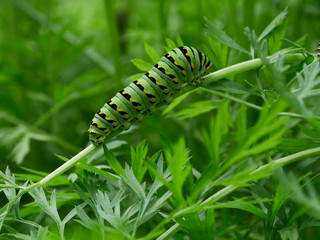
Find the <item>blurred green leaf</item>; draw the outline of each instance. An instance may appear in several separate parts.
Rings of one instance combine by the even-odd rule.
[[[177,35],[177,45],[180,46],[184,46],[185,45],[183,41],[183,40],[180,35]]]
[[[168,52],[170,48],[170,50],[175,48],[178,47],[176,43],[172,40],[170,38],[166,38],[167,47],[166,49]]]
[[[149,44],[145,43],[144,46],[145,46],[145,50],[147,54],[151,60],[151,61],[155,63],[155,62],[159,61],[160,57],[154,48],[152,48]]]
[[[104,153],[106,159],[112,169],[120,176],[125,176],[125,171],[122,166],[121,166],[119,162],[113,154],[113,153],[109,151],[105,145],[103,145]]]
[[[120,177],[116,175],[103,170],[94,166],[88,164],[84,162],[79,162],[76,166],[86,170],[99,174],[102,176],[106,176],[104,177],[114,179],[119,181]],[[66,162],[70,159],[68,159],[62,156],[56,155],[59,158]],[[109,169],[111,168],[109,167],[108,167]]]
[[[132,75],[129,77],[128,78],[129,81],[134,81],[140,78],[145,74],[143,73],[139,73],[137,74]]]
[[[164,115],[168,113],[170,111],[171,111],[181,103],[181,101],[183,101],[187,96],[196,91],[197,91],[199,90],[196,89],[192,90],[174,99],[173,100],[166,108],[163,112],[162,114]]]
[[[207,18],[205,18],[205,19],[207,30],[211,37],[217,41],[231,48],[235,49],[248,55],[251,53],[242,47],[237,43],[229,36],[228,37],[227,33],[220,28],[216,26]]]
[[[212,38],[209,38],[210,49],[208,48],[209,49],[205,52],[208,54],[209,58],[212,62],[214,67],[217,69],[221,69],[225,67],[227,67],[228,53],[228,48],[227,46]],[[211,55],[209,50],[212,50],[213,54],[212,53]]]
[[[256,216],[260,217],[266,220],[267,220],[269,216],[268,215],[267,213],[263,212],[260,208],[255,206],[252,204],[248,202],[247,203],[240,207],[238,208],[248,212],[252,213]]]
[[[214,83],[209,86],[205,86],[201,88],[219,90],[224,91],[236,94],[246,94],[248,93],[253,94],[253,92],[246,88],[242,85],[234,81],[226,79],[221,79],[223,80]]]
[[[176,199],[176,204],[181,204],[185,201],[182,195],[182,188],[184,183],[191,171],[191,166],[188,160],[189,160],[189,151],[186,149],[184,139],[180,138],[178,142],[173,146],[174,155],[173,155],[169,152],[165,150],[164,149],[164,154],[168,163],[168,166],[170,170],[172,178],[171,190]]]
[[[258,38],[258,41],[260,41],[264,38],[277,27],[282,24],[282,22],[286,19],[287,15],[287,8],[285,8],[285,10],[281,12],[278,16],[273,19],[272,21],[264,30],[260,35]]]
[[[297,240],[299,239],[299,235],[298,230],[296,227],[292,226],[289,226],[291,227],[281,229],[278,231],[280,234],[282,240]]]
[[[140,59],[134,59],[130,61],[140,70],[144,72],[149,71],[153,66],[152,64],[144,60]]]
[[[184,109],[176,111],[177,112],[168,116],[171,117],[177,117],[180,119],[184,119],[194,117],[211,111],[214,109],[215,109],[220,106],[222,102],[217,101],[213,101],[207,100],[209,101],[201,101],[185,105],[184,108]]]
[[[135,149],[132,147],[130,148],[131,152],[131,166],[133,171],[139,182],[141,182],[144,176],[147,169],[147,167],[144,163],[147,155],[148,150],[148,146],[146,145],[146,141],[142,141]]]

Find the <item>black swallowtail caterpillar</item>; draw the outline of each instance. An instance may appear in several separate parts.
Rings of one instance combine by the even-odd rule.
[[[119,129],[126,130],[136,121],[140,121],[145,115],[153,113],[156,108],[164,104],[168,104],[172,99],[172,95],[179,90],[186,84],[201,84],[201,76],[205,74],[212,64],[208,58],[200,51],[192,47],[184,46],[173,49],[165,54],[153,67],[152,69],[143,75],[140,79],[136,80],[115,95],[111,100],[107,101],[104,105],[95,115],[90,124],[89,133],[89,139],[95,144],[102,144],[109,134]]]
[[[319,59],[320,57],[320,43],[318,43],[317,46],[317,55]]]

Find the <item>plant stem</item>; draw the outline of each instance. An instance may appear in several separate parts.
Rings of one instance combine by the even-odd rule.
[[[217,81],[221,79],[230,77],[237,74],[247,71],[256,69],[262,66],[263,64],[261,58],[256,58],[258,59],[254,59],[243,62],[218,70],[207,75],[203,77],[203,85],[209,84],[209,83]],[[296,53],[292,54],[288,54],[284,56],[284,62],[287,63],[291,63],[303,61],[306,57],[304,54]],[[187,92],[197,87],[193,86],[195,85],[188,84],[180,91],[176,93],[175,97],[182,95]],[[274,56],[270,56],[266,58],[270,60],[270,61],[274,61]]]
[[[294,162],[299,160],[318,155],[320,154],[320,147],[316,148],[314,148],[306,150],[296,153],[290,155],[271,162],[262,166],[255,170],[250,173],[249,175],[260,175],[260,174],[266,177],[263,173],[268,172],[271,174],[274,170],[282,167],[286,165]],[[215,202],[232,192],[238,188],[240,188],[237,186],[230,185],[222,189],[200,204],[201,205],[206,205],[211,204]]]
[[[181,227],[179,224],[180,223],[177,223],[175,224],[171,227],[163,234],[156,239],[157,240],[162,240],[169,239],[171,237],[182,228]]]
[[[232,76],[245,71],[252,70],[258,68],[262,66],[262,61],[259,57],[258,59],[254,59],[230,66],[220,70],[214,72],[203,77],[204,81],[203,84],[207,84],[211,82],[216,81],[220,79]],[[291,63],[303,61],[307,57],[303,54],[297,53],[293,54],[289,54],[284,56],[284,62],[287,63]],[[266,58],[272,61],[274,59],[273,55]]]
[[[49,174],[40,181],[36,183],[34,183],[24,188],[20,188],[23,189],[12,199],[5,205],[0,209],[0,215],[1,217],[4,213],[6,215],[14,203],[23,195],[29,191],[37,187],[41,187],[45,185],[52,180],[65,172],[75,165],[78,162],[87,156],[98,148],[100,146],[98,146],[91,144],[89,146],[84,149],[65,163]],[[122,131],[115,131],[108,136],[107,141],[111,140],[114,137],[120,133]]]
[[[64,164],[59,167],[44,178],[39,182],[40,186],[42,186],[44,185],[54,178],[60,175],[68,170],[79,161],[88,155],[92,152],[98,147],[90,143],[90,145],[73,157]]]
[[[34,183],[26,187],[21,191],[12,199],[5,205],[0,209],[0,215],[9,210],[15,202],[16,201],[23,195],[34,188],[43,186],[49,182],[56,177],[60,175],[69,169],[79,161],[88,155],[92,152],[98,147],[90,143],[90,145],[73,157],[68,161],[55,170],[45,177],[40,181],[36,183]]]

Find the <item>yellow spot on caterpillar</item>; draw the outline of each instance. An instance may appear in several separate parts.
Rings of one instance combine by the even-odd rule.
[[[100,111],[99,114],[102,114],[104,112]]]
[[[212,65],[212,63],[210,63],[210,65],[205,69],[208,70]]]
[[[163,91],[164,93],[168,93],[168,89],[166,87]]]
[[[191,63],[191,68],[194,69],[194,65],[195,64]]]
[[[98,128],[102,128],[102,126],[100,125],[97,126]]]
[[[156,85],[160,85],[161,84],[157,81],[156,80]]]
[[[106,116],[105,118],[106,120],[110,120],[110,118]]]
[[[176,83],[178,83],[178,79],[176,78],[175,78],[172,80]]]
[[[159,64],[158,66],[159,70],[161,67]]]
[[[122,91],[122,94],[126,94],[126,91]]]
[[[92,120],[92,124],[95,124],[94,120],[93,122]]]
[[[142,108],[141,105],[138,105],[137,108],[139,110],[143,109]]]
[[[150,74],[148,74],[148,77],[152,77],[152,75]]]
[[[171,74],[167,71],[165,71],[165,74],[167,75]]]
[[[92,131],[90,130],[88,130],[88,133],[92,133]]]
[[[114,103],[110,101],[109,105],[113,105]]]
[[[140,82],[138,81],[135,83],[138,85],[140,85]]]
[[[171,57],[170,53],[169,55],[168,53],[167,57]]]
[[[204,63],[205,62],[201,62],[201,67],[203,67]]]
[[[174,61],[174,64],[178,66],[179,66],[179,63],[176,61]]]
[[[118,106],[116,109],[118,112],[121,111],[121,110]]]
[[[117,126],[117,122],[113,122],[112,124],[115,128]]]
[[[186,71],[184,70],[182,70],[182,74],[185,75],[186,75]]]
[[[188,53],[185,54],[186,56],[190,56],[190,54]]]
[[[148,91],[144,89],[143,92],[147,94],[148,94]]]
[[[150,100],[151,102],[155,102],[155,98],[151,98]]]
[[[128,100],[131,102],[134,102],[134,99],[132,97]]]
[[[107,129],[103,131],[106,133],[108,133],[110,131]]]
[[[128,119],[129,117],[128,113],[127,115],[126,113],[124,116],[125,119]]]

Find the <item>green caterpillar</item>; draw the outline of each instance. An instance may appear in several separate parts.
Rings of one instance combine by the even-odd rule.
[[[208,58],[200,51],[192,47],[183,46],[174,49],[165,54],[153,67],[150,71],[145,74],[139,79],[133,82],[127,87],[120,91],[99,110],[94,116],[90,124],[89,131],[89,139],[95,144],[102,144],[108,135],[113,132],[120,129],[125,130],[129,128],[135,121],[140,121],[146,114],[152,114],[160,105],[167,104],[172,100],[172,95],[179,90],[186,84],[192,83],[197,85],[201,84],[201,76],[205,74],[212,64]]]

